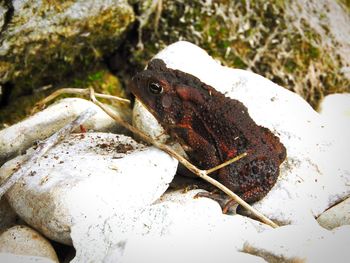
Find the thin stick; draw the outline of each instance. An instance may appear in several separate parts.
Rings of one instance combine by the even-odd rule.
[[[246,152],[244,153],[243,153],[219,165],[217,165],[217,166],[210,169],[206,170],[206,173],[209,174],[218,170],[230,164],[235,162],[244,157],[248,155]]]
[[[69,93],[70,94],[89,95],[90,91],[89,87],[85,89],[67,88],[63,88],[58,90],[57,90],[51,94],[47,97],[37,103],[32,112],[35,112],[36,109],[41,108],[41,107],[60,95]],[[119,102],[126,103],[130,104],[130,100],[111,95],[103,94],[99,93],[95,93],[95,97],[101,98],[119,101]]]
[[[124,127],[134,133],[138,136],[143,140],[166,152],[175,158],[187,168],[192,172],[211,184],[215,186],[224,192],[228,195],[238,203],[248,210],[263,222],[275,228],[279,226],[261,213],[255,209],[225,186],[216,180],[207,175],[208,174],[221,168],[246,156],[248,153],[244,153],[216,167],[212,168],[208,170],[203,170],[199,169],[183,157],[176,152],[170,147],[166,145],[154,140],[150,137],[129,124],[129,123],[125,121],[116,114],[114,112],[112,109],[106,107],[105,105],[98,101],[94,95],[94,91],[91,87],[90,92],[90,97],[92,101],[117,122]]]
[[[70,123],[65,126],[48,138],[39,144],[37,148],[30,157],[25,160],[21,165],[19,170],[15,171],[12,175],[10,175],[4,183],[0,187],[0,200],[4,194],[21,178],[25,175],[30,173],[31,166],[35,163],[50,149],[60,141],[67,137],[72,131],[92,116],[96,114],[96,110],[89,108],[83,112],[74,120]]]
[[[137,129],[131,125],[119,116],[111,109],[106,106],[96,99],[97,95],[100,97],[109,96],[109,95],[100,94],[96,94],[92,88],[86,89],[71,89],[67,88],[58,90],[40,102],[40,104],[45,104],[50,101],[54,98],[64,93],[90,94],[90,98],[92,102],[101,108],[101,109],[118,123],[138,136],[142,140],[147,142],[164,151],[170,155],[175,158],[192,172],[197,175],[204,180],[215,186],[231,197],[236,202],[241,205],[249,211],[263,222],[275,228],[279,226],[266,217],[247,203],[225,186],[207,175],[242,158],[246,156],[247,152],[242,154],[213,168],[206,170],[202,170],[198,168],[176,152],[170,147],[155,140],[150,137]]]

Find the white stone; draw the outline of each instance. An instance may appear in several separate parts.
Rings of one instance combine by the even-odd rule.
[[[324,262],[334,262],[345,263],[349,262],[350,255],[350,251],[348,247],[350,240],[350,226],[343,226],[333,230],[329,235],[328,238],[321,238],[316,241],[310,245],[310,249],[306,252],[306,256],[307,262],[315,263]]]
[[[264,262],[261,258],[252,257],[238,252],[242,249],[245,241],[256,236],[259,231],[269,229],[269,227],[251,219],[237,215],[233,216],[223,215],[220,206],[213,200],[206,198],[192,198],[199,191],[193,190],[184,194],[180,191],[165,194],[156,204],[150,206],[142,212],[137,221],[132,232],[133,234],[120,241],[116,247],[106,257],[105,262],[116,262],[118,258],[122,262],[207,262],[232,262],[232,260],[239,262],[246,262],[240,260],[247,260],[247,262]]]
[[[120,261],[116,261],[119,256],[113,257],[111,256],[104,260],[105,263],[120,262],[125,263],[144,262],[167,262],[171,263],[190,262],[208,263],[213,262],[237,262],[256,263],[267,262],[260,257],[240,252],[233,249],[225,243],[216,243],[217,240],[206,240],[211,237],[204,235],[196,235],[194,238],[189,232],[188,236],[176,237],[141,237],[130,240],[126,246],[123,257],[119,257]]]
[[[139,233],[142,235],[179,235],[191,233],[213,233],[219,237],[229,236],[234,235],[236,238],[230,243],[236,242],[237,249],[240,249],[246,236],[271,228],[259,222],[239,215],[234,216],[222,214],[221,208],[217,202],[208,198],[193,198],[198,193],[203,190],[192,190],[186,193],[184,193],[180,190],[165,193],[160,200],[143,212],[138,223],[134,229],[134,233]],[[239,240],[241,237],[243,240]]]
[[[121,127],[110,117],[97,106],[91,102],[83,99],[75,98],[67,98],[59,101],[58,102],[18,123],[0,131],[0,165],[9,158],[17,155],[29,148],[36,141],[45,139],[58,130],[76,118],[80,113],[89,108],[96,109],[97,113],[84,123],[84,127],[89,130],[100,131],[110,131],[117,132],[121,130]],[[120,111],[119,114],[124,118],[128,118],[128,113]]]
[[[347,199],[333,207],[322,213],[317,219],[317,220],[321,226],[327,229],[331,229],[344,225],[350,225],[350,198],[347,198]]]
[[[334,146],[329,152],[330,158],[324,161],[335,167],[345,167],[348,172],[350,169],[350,163],[348,159],[348,153],[350,146],[350,141],[349,137],[350,131],[350,96],[349,92],[344,94],[334,94],[326,96],[321,103],[319,109],[321,118],[327,123],[327,132],[332,139],[335,140]]]
[[[140,101],[136,99],[135,102],[132,114],[132,118],[133,126],[139,130],[143,132],[152,138],[152,139],[162,143],[166,143],[170,136],[166,134],[162,126],[160,126],[156,119],[153,116],[145,107]],[[170,146],[178,153],[187,159],[187,156],[180,144],[173,142]]]
[[[339,228],[331,232],[316,226],[289,225],[258,234],[254,239],[248,240],[243,251],[263,257],[269,262],[306,262],[310,263],[327,262],[348,262],[350,257],[350,250],[347,248],[350,241],[350,226]]]
[[[32,171],[11,188],[6,195],[10,204],[23,220],[52,239],[67,244],[72,243],[70,234],[72,226],[76,227],[73,243],[78,253],[87,253],[79,245],[79,239],[87,242],[91,239],[98,239],[94,231],[94,227],[101,228],[105,235],[112,235],[113,230],[117,229],[114,235],[124,231],[116,225],[108,226],[103,223],[109,218],[114,218],[122,222],[126,213],[133,210],[137,211],[142,207],[150,204],[159,198],[162,193],[166,190],[176,171],[177,162],[168,155],[153,147],[146,147],[125,136],[105,133],[86,133],[82,134],[73,134],[67,139],[50,150],[40,162],[32,165]],[[24,156],[19,156],[1,167],[0,174],[2,178],[6,177]],[[108,238],[104,237],[105,242],[110,242]],[[106,245],[104,249],[109,249]]]
[[[164,143],[169,137],[169,136],[165,134],[165,130],[161,127],[157,121],[150,112],[145,109],[145,108],[139,100],[135,100],[134,109],[132,115],[133,126],[137,127],[140,131],[142,131],[146,133],[152,138]]]
[[[21,226],[17,225],[3,232],[0,236],[0,253],[7,253],[19,255],[37,256],[46,258],[50,258],[54,262],[59,262],[55,251],[49,242],[49,241],[36,231],[30,228],[25,226]]]
[[[350,94],[348,93],[343,93],[341,94],[335,94],[327,95],[321,102],[319,107],[319,111],[322,116],[326,118],[331,122],[335,122],[338,123],[344,121],[350,121]]]
[[[42,257],[32,256],[18,255],[7,253],[0,253],[0,262],[13,263],[54,263],[57,261],[52,261],[51,259]]]
[[[281,166],[280,176],[276,184],[266,197],[254,205],[258,210],[270,218],[283,224],[313,221],[313,217],[318,215],[333,204],[350,194],[350,165],[344,147],[340,147],[328,125],[322,117],[300,96],[277,85],[263,77],[248,71],[230,68],[222,66],[212,58],[202,49],[188,42],[180,41],[171,45],[156,55],[156,58],[162,59],[170,68],[177,69],[192,74],[221,92],[232,98],[243,102],[248,109],[250,115],[256,123],[268,128],[278,136],[287,149],[287,158]],[[342,137],[343,145],[349,144],[349,137]]]

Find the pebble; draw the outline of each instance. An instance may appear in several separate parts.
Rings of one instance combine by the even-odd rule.
[[[19,255],[35,256],[47,258],[51,259],[54,262],[59,262],[55,251],[47,239],[43,237],[40,233],[26,226],[17,225],[4,231],[0,236],[0,253],[5,253]],[[6,262],[5,260],[0,262]]]
[[[324,212],[317,218],[318,223],[323,227],[327,229],[333,229],[340,226],[345,225],[350,225],[350,198],[347,198],[347,199]]]
[[[239,100],[247,106],[250,115],[256,123],[268,128],[278,136],[287,149],[287,158],[281,166],[280,175],[276,184],[265,198],[254,204],[255,208],[270,218],[282,224],[313,222],[315,217],[334,204],[350,194],[350,165],[343,150],[329,129],[330,124],[326,123],[324,118],[317,112],[300,96],[277,85],[265,78],[249,71],[230,68],[222,66],[198,46],[184,41],[180,41],[168,46],[154,57],[164,60],[168,67],[190,73],[230,97]],[[346,146],[349,142],[349,138],[344,136],[340,138]],[[136,106],[133,115],[141,116],[140,110]],[[141,120],[147,132],[147,119]],[[154,130],[153,120],[149,130]],[[333,159],[338,159],[334,163]]]
[[[73,225],[81,226],[84,232],[74,237],[88,240],[84,235],[89,235],[90,239],[97,238],[92,234],[93,230],[88,225],[97,223],[103,225],[106,218],[115,217],[121,222],[125,215],[124,211],[131,211],[133,206],[136,211],[141,207],[148,205],[157,200],[167,188],[176,171],[177,161],[161,151],[153,147],[147,147],[126,136],[104,133],[84,133],[80,134],[73,134],[62,142],[51,149],[40,161],[32,166],[32,170],[11,188],[6,194],[9,203],[20,217],[28,224],[34,227],[51,239],[66,244],[72,244],[71,229]],[[20,156],[3,165],[0,170],[1,179],[6,178],[24,157]],[[108,228],[102,230],[109,232]],[[27,150],[29,154],[33,150]]]
[[[22,153],[28,148],[32,146],[35,142],[46,138],[73,120],[86,109],[91,108],[95,109],[97,113],[84,123],[84,128],[88,130],[119,133],[118,132],[125,131],[117,123],[97,106],[91,102],[80,98],[68,98],[60,100],[56,103],[18,123],[0,131],[0,165],[10,158]],[[124,110],[115,111],[123,118],[128,119],[131,114]]]

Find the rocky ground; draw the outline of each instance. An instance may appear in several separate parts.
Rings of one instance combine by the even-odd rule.
[[[176,173],[177,161],[158,149],[137,142],[123,133],[115,122],[91,102],[80,99],[64,99],[27,119],[0,132],[1,161],[5,161],[19,152],[26,152],[3,164],[0,171],[2,181],[20,168],[22,163],[38,146],[24,149],[68,123],[87,108],[93,108],[99,112],[83,126],[88,132],[72,134],[48,152],[40,161],[32,164],[29,171],[6,193],[6,198],[2,198],[2,224],[3,232],[0,238],[1,257],[19,262],[27,255],[26,260],[37,260],[58,262],[58,258],[75,262],[158,262],[162,261],[209,262],[216,260],[222,262],[236,260],[242,262],[282,262],[291,261],[324,262],[330,260],[345,263],[350,256],[346,245],[349,241],[349,212],[348,205],[350,169],[345,152],[349,148],[348,131],[334,133],[335,125],[349,128],[349,95],[333,96],[323,102],[320,114],[314,111],[307,102],[297,95],[254,73],[221,66],[203,50],[189,42],[177,42],[155,56],[164,60],[168,67],[185,71],[198,77],[230,97],[241,100],[248,107],[250,115],[260,125],[267,127],[280,137],[288,152],[287,158],[282,165],[279,180],[265,198],[254,204],[255,208],[281,226],[275,229],[270,226],[238,213],[222,214],[220,206],[216,201],[206,198],[193,198],[201,189],[188,191],[171,189],[169,185]],[[134,125],[157,139],[162,131],[140,103],[133,109]],[[119,108],[121,117],[127,115]],[[53,248],[47,240],[55,241]]]
[[[350,27],[349,4],[345,1],[295,1],[291,3],[257,1],[253,2],[217,1],[130,1],[122,0],[82,1],[8,0],[0,3],[0,125],[0,180],[2,184],[13,174],[24,172],[24,176],[0,199],[0,262],[214,262],[312,262],[349,261],[350,168],[348,160],[350,118],[349,45]],[[266,197],[252,206],[280,226],[276,229],[259,221],[242,208],[224,215],[216,200],[193,197],[203,189],[187,190],[173,186],[181,178],[176,174],[178,161],[158,149],[143,142],[115,121],[90,101],[65,95],[48,107],[28,116],[35,103],[59,87],[92,88],[100,92],[132,98],[132,105],[104,100],[119,116],[156,139],[165,141],[164,131],[146,109],[133,98],[128,89],[130,78],[154,56],[165,61],[168,67],[192,74],[227,96],[243,102],[256,123],[270,129],[287,148],[287,159],[282,163],[278,181]],[[37,161],[25,165],[26,160],[40,147],[40,143],[76,118],[88,108],[98,112]]]

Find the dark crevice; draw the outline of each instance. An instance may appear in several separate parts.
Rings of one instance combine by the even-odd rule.
[[[2,93],[1,91],[0,102],[0,108],[2,108],[8,105],[10,101],[11,94],[13,90],[13,84],[9,82],[7,82],[1,85],[1,87]]]
[[[7,11],[4,16],[4,23],[0,31],[0,39],[2,35],[7,29],[9,24],[12,19],[14,13],[14,9],[13,5],[12,0],[4,0],[4,6],[7,7]]]
[[[109,55],[104,57],[104,62],[107,66],[111,73],[117,76],[121,81],[124,87],[128,87],[131,79],[135,74],[143,69],[145,65],[141,65],[137,62],[132,59],[129,59],[133,57],[133,52],[135,52],[137,48],[136,49],[138,39],[138,35],[139,21],[135,20],[135,22],[130,25],[126,33],[124,40],[120,44],[117,50],[113,53]],[[130,91],[126,88],[126,92],[129,98],[131,96]]]

